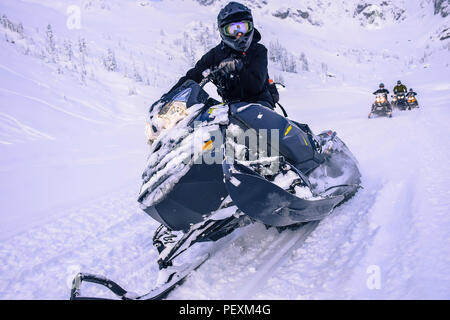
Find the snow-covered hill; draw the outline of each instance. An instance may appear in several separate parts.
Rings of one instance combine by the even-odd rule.
[[[182,287],[174,291],[169,298],[226,298],[297,299],[336,298],[450,298],[450,279],[447,270],[450,265],[449,173],[445,161],[450,155],[449,135],[450,67],[450,21],[448,0],[328,1],[293,1],[255,0],[242,2],[252,7],[256,24],[269,51],[271,76],[284,82],[288,88],[281,93],[281,101],[292,118],[309,124],[314,131],[335,129],[360,161],[364,189],[316,228],[303,246],[288,249],[287,245],[303,237],[295,232],[278,233],[257,224],[238,231],[231,243],[200,268]],[[205,52],[219,41],[215,24],[217,12],[227,1],[215,0],[110,1],[100,0],[75,0],[70,3],[60,0],[1,0],[0,8],[0,262],[0,299],[67,298],[67,281],[78,269],[104,274],[136,292],[145,292],[153,285],[156,275],[156,251],[151,245],[151,235],[158,225],[137,208],[136,197],[148,148],[143,134],[147,107],[170,87]],[[409,112],[396,112],[392,119],[367,119],[373,92],[381,81],[391,90],[398,78],[419,93],[420,109]],[[374,265],[381,271],[381,288],[370,291],[366,282]],[[284,248],[286,252],[278,261],[272,257]]]

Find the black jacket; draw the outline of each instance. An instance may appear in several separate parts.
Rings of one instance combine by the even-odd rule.
[[[254,37],[252,43],[247,52],[236,52],[222,42],[208,52],[196,63],[195,67],[189,70],[177,83],[169,92],[173,90],[189,79],[193,80],[200,83],[203,78],[203,71],[216,67],[225,59],[232,57],[241,59],[243,63],[243,69],[238,73],[238,77],[228,80],[224,92],[218,91],[224,100],[228,102],[239,101],[254,102],[258,101],[269,102],[272,107],[274,102],[268,88],[268,59],[266,47],[258,42],[261,40],[261,34],[255,29]]]
[[[379,89],[374,92],[373,93],[374,95],[379,94],[385,94],[385,95],[389,94],[389,91],[386,89]]]

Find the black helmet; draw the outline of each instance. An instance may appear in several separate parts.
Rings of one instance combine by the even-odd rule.
[[[413,92],[413,89],[411,88],[408,90],[411,92]]]
[[[379,86],[379,88],[384,88],[384,83],[380,83]]]
[[[224,43],[233,49],[237,51],[245,52],[250,46],[252,42],[254,33],[253,22],[253,18],[251,12],[249,8],[239,3],[235,2],[230,2],[220,11],[217,18],[217,22],[221,38]],[[250,26],[249,31],[243,35],[238,39],[233,35],[227,35],[225,27],[231,23],[240,21],[248,21]]]
[[[400,85],[401,83],[400,79],[399,81],[398,79],[397,84]]]

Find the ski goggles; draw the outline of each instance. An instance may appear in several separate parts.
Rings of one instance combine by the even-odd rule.
[[[225,36],[235,36],[241,33],[244,35],[248,33],[253,30],[253,23],[250,21],[245,20],[243,21],[230,23],[223,27],[223,32]]]

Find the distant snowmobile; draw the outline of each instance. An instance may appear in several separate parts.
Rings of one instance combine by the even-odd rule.
[[[375,101],[372,105],[371,110],[368,116],[369,120],[373,115],[383,116],[386,116],[390,118],[392,117],[392,109],[387,99],[385,94],[381,93],[377,93]]]
[[[143,177],[143,182],[138,199],[142,209],[161,224],[154,234],[153,241],[159,253],[160,282],[155,289],[141,296],[131,294],[112,281],[99,276],[80,273],[74,280],[70,299],[91,299],[81,295],[81,283],[85,281],[104,285],[122,299],[161,299],[211,256],[207,252],[184,266],[175,268],[174,260],[198,242],[213,242],[225,237],[238,228],[254,223],[261,223],[269,227],[279,228],[280,232],[285,228],[298,227],[324,219],[339,205],[354,195],[360,187],[361,177],[356,160],[349,150],[333,131],[325,131],[316,136],[311,133],[308,126],[286,118],[257,103],[238,102],[234,103],[221,103],[209,97],[202,87],[210,81],[219,86],[216,76],[220,69],[212,71],[200,84],[189,80],[165,97],[154,103],[150,109],[147,133],[151,146],[151,151]],[[251,141],[254,137],[249,133],[257,132],[258,146],[266,145],[270,146],[270,153],[252,147]],[[242,139],[242,132],[248,134],[247,139]]]
[[[402,92],[400,92],[398,93],[393,95],[392,98],[392,102],[394,106],[400,110],[404,111],[404,110],[408,109],[409,106],[408,103],[406,96],[406,94]]]
[[[407,96],[408,105],[408,109],[410,110],[414,108],[419,108],[419,106],[418,102],[416,98],[417,93],[412,90],[414,89],[411,88],[408,93]]]

